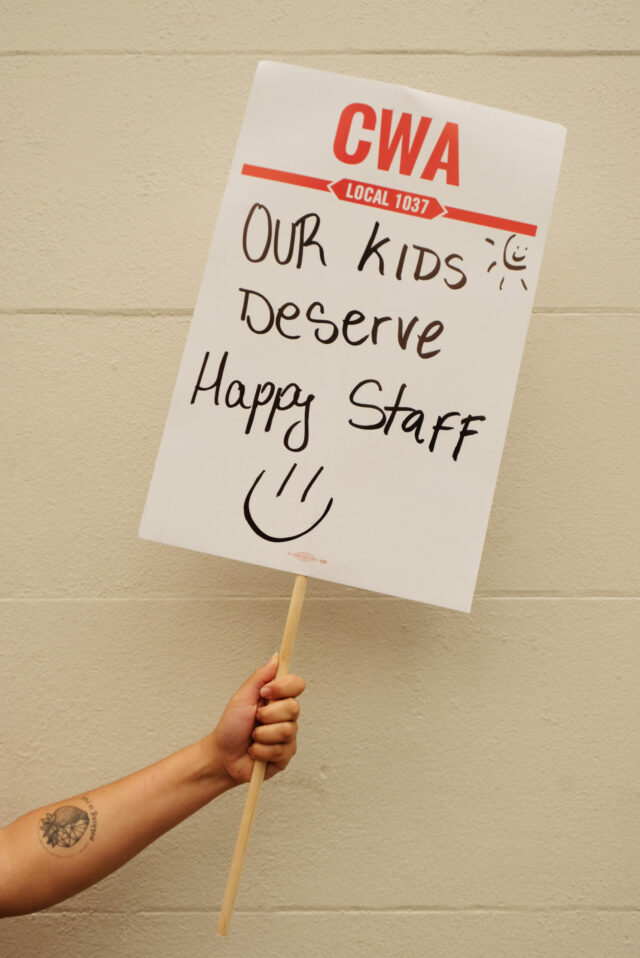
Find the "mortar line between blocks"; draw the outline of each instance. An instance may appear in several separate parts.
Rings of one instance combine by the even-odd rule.
[[[577,905],[557,906],[480,906],[435,906],[359,907],[313,907],[300,908],[281,906],[275,906],[262,909],[235,909],[235,915],[252,916],[277,915],[294,916],[343,915],[355,917],[362,916],[390,916],[448,914],[454,915],[503,914],[582,914],[586,913],[599,914],[640,914],[640,906],[633,905],[625,906],[586,904],[581,906]],[[130,915],[156,917],[166,915],[217,915],[217,909],[164,908],[117,911],[87,909],[53,910],[35,917],[48,918],[58,916],[111,916]]]
[[[20,316],[65,318],[70,317],[131,318],[141,319],[156,318],[192,318],[194,311],[194,307],[177,308],[173,307],[124,308],[58,307],[30,307],[0,307],[0,317],[15,317]],[[533,307],[532,317],[567,316],[579,317],[584,316],[623,316],[636,317],[640,312],[640,306],[609,306],[605,305],[589,307],[582,306],[568,307]]]
[[[595,57],[599,58],[616,57],[632,58],[640,55],[640,49],[547,49],[543,48],[462,50],[453,48],[367,49],[329,48],[306,50],[298,48],[271,49],[265,48],[227,49],[216,50],[198,49],[167,50],[157,49],[15,49],[0,51],[0,57],[8,58],[25,57],[129,57],[133,56],[174,58],[181,57],[203,57],[280,56],[311,57],[334,56],[363,57],[453,56],[477,58],[481,57],[522,58],[576,58]]]
[[[0,596],[0,604],[91,603],[182,603],[209,602],[258,602],[290,599],[290,592],[263,594],[222,593],[218,595],[172,596],[163,595],[149,596]],[[475,601],[525,601],[580,602],[584,601],[607,602],[621,601],[626,602],[634,602],[640,600],[640,595],[630,594],[594,594],[590,595],[566,594],[522,593],[513,595],[496,593],[475,595]],[[388,596],[372,593],[363,595],[307,595],[305,602],[369,602],[373,601],[386,603],[413,601],[394,596]],[[414,603],[436,610],[452,611],[429,603]]]

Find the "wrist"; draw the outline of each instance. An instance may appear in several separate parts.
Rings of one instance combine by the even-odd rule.
[[[196,754],[196,777],[200,780],[207,783],[212,792],[212,797],[216,796],[238,784],[228,772],[222,760],[220,751],[216,742],[215,733],[212,732],[195,744]]]

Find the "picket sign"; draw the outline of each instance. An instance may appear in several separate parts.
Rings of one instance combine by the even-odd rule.
[[[470,610],[563,151],[565,130],[556,124],[400,86],[264,61],[257,68],[182,360],[140,528],[141,537],[296,574],[290,619],[296,623],[305,575],[463,611]],[[226,932],[261,780],[257,764],[220,925]]]

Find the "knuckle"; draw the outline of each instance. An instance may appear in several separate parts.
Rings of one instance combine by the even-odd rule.
[[[270,723],[271,719],[270,720],[271,711],[269,706],[265,706],[258,709],[257,714],[257,719],[263,724],[261,725],[266,725]]]

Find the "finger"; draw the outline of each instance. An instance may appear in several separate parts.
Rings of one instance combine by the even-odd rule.
[[[286,768],[289,760],[284,763],[285,764],[280,764],[271,762],[267,764],[265,775],[265,781],[271,778],[275,775],[282,771]]]
[[[275,677],[278,665],[278,654],[276,653],[267,663],[253,673],[238,690],[233,697],[236,703],[243,704],[251,704],[255,705],[261,694],[260,689],[267,683]]]
[[[305,682],[301,677],[294,674],[287,674],[265,684],[260,690],[260,694],[264,699],[273,700],[299,696],[305,689]]]
[[[288,744],[296,738],[298,727],[296,722],[281,722],[275,724],[258,726],[253,731],[252,735],[254,742],[267,745],[272,744]]]
[[[285,767],[296,752],[297,748],[295,740],[287,744],[273,744],[269,745],[260,743],[256,743],[252,744],[249,750],[249,754],[252,759],[275,764],[281,769]]]
[[[300,706],[297,700],[293,698],[281,699],[263,706],[258,709],[256,715],[257,720],[264,725],[282,722],[294,722],[298,720],[300,712]]]

